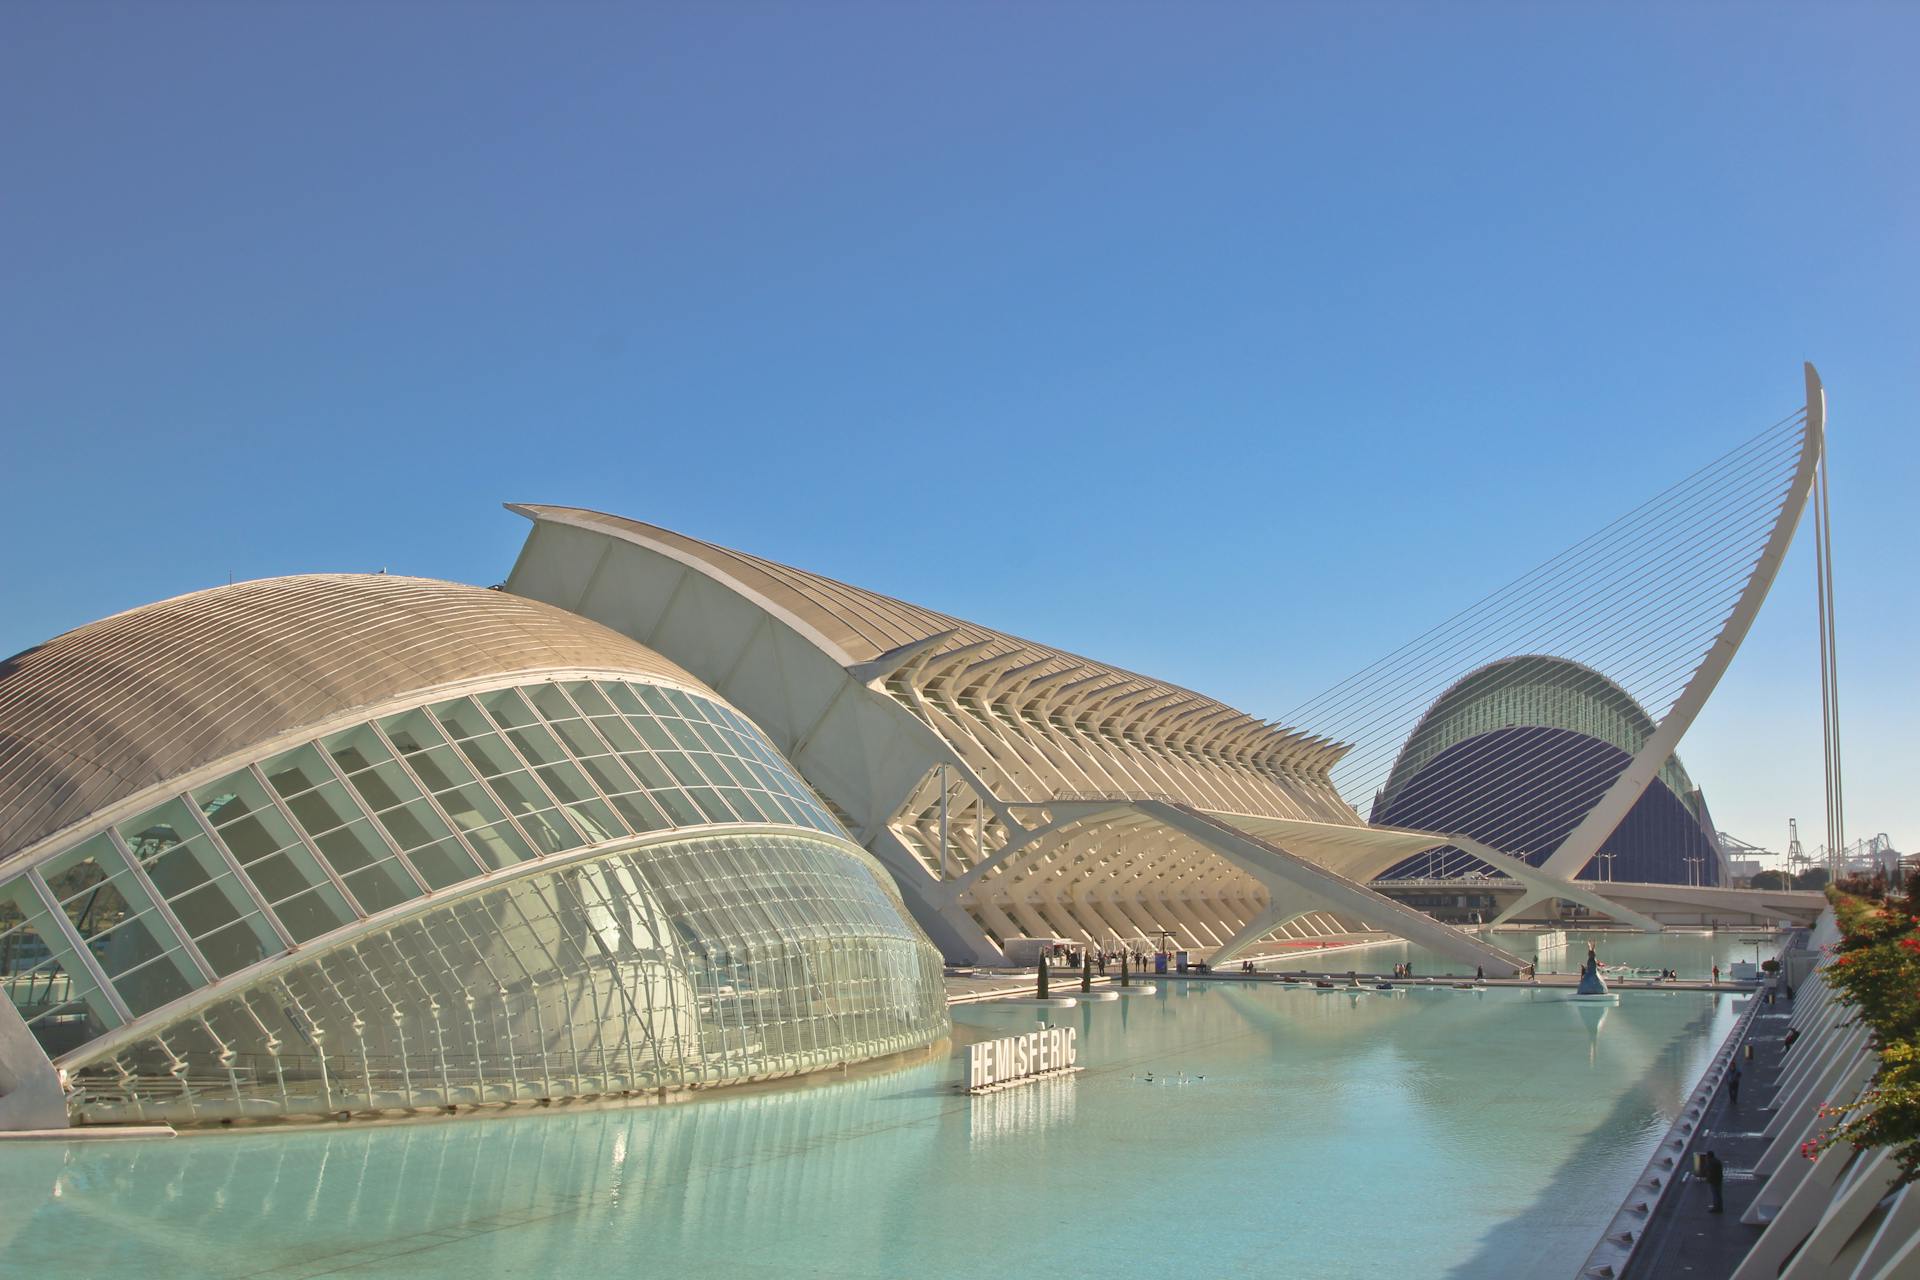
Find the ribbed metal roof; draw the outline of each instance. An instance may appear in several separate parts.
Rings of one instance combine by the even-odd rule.
[[[0,860],[118,800],[292,730],[365,706],[462,681],[546,670],[601,669],[666,679],[704,690],[701,682],[660,655],[597,623],[523,597],[465,585],[399,576],[342,574],[273,578],[204,590],[131,610],[71,631],[0,662]]]
[[[628,518],[582,508],[540,504],[507,503],[507,508],[534,521],[550,521],[667,549],[684,560],[702,566],[718,578],[753,592],[810,630],[836,660],[851,668],[906,646],[940,635],[939,651],[980,650],[984,645],[1002,653],[1018,649],[1027,662],[1047,662],[1049,673],[1071,672],[1125,683],[1152,700],[1179,698],[1178,712],[1191,713],[1202,707],[1231,715],[1230,721],[1215,722],[1212,735],[1260,727],[1271,740],[1292,742],[1313,768],[1324,770],[1345,750],[1345,745],[1261,721],[1191,690],[1008,634],[820,575]]]

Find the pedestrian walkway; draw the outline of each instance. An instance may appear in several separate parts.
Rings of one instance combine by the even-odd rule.
[[[1753,1047],[1752,1060],[1735,1050],[1742,1077],[1737,1104],[1724,1086],[1718,1090],[1682,1160],[1676,1163],[1677,1183],[1650,1216],[1641,1241],[1623,1275],[1634,1280],[1661,1280],[1683,1276],[1693,1280],[1725,1280],[1739,1267],[1764,1229],[1740,1221],[1760,1191],[1763,1181],[1751,1171],[1770,1143],[1761,1133],[1771,1115],[1774,1087],[1761,1081],[1776,1079],[1782,1066],[1781,1042],[1793,1005],[1783,997],[1756,1014],[1744,1044]],[[1711,1189],[1692,1172],[1694,1152],[1713,1150],[1724,1166],[1724,1212],[1710,1213]]]

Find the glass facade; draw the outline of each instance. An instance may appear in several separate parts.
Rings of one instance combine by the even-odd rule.
[[[528,683],[434,701],[286,748],[84,838],[0,879],[0,983],[49,1055],[82,1066],[87,1045],[100,1036],[292,949],[313,946],[362,919],[457,891],[470,879],[525,865],[528,886],[574,881],[531,874],[544,858],[579,859],[597,846],[684,827],[769,823],[846,837],[818,799],[753,724],[716,700],[675,688],[603,679]],[[685,923],[668,910],[662,924],[678,939],[759,937],[741,922],[752,916],[768,929],[802,926],[809,897],[798,890],[728,907],[741,918]],[[656,1077],[669,1059],[703,1070],[759,1055],[784,1060],[799,1048],[755,1036],[730,1057],[707,1030],[661,1047]],[[394,927],[377,987],[399,983],[429,952],[403,955],[431,912]],[[326,1006],[317,989],[282,1010],[283,1027],[262,1036],[291,1053],[288,1031]],[[713,845],[715,885],[747,883],[749,853]],[[528,906],[525,920],[599,919],[583,897],[577,912],[559,896],[545,916]],[[656,883],[651,903],[686,902],[695,914],[712,909]],[[717,998],[686,976],[695,1012]],[[248,1037],[207,1026],[213,1043],[234,1046]],[[227,1014],[265,1024],[248,999]],[[771,989],[759,978],[740,992]],[[585,1025],[575,1009],[565,1025]]]
[[[926,1045],[947,1031],[940,958],[910,922],[884,871],[846,843],[796,831],[697,835],[526,874],[324,949],[159,1028],[77,1073],[74,1112],[80,1121],[161,1120],[188,1123],[254,1116],[309,1115],[611,1095],[784,1075]]]

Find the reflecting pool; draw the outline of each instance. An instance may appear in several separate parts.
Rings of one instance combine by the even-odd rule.
[[[0,1252],[11,1275],[289,1277],[969,1276],[1027,1274],[1237,1276],[1571,1276],[1735,1016],[1731,995],[1629,992],[1617,1006],[1586,1006],[1527,989],[1351,996],[1256,985],[1172,981],[1159,992],[1052,1014],[1081,1030],[1082,1073],[974,1100],[954,1092],[959,1056],[816,1086],[717,1095],[700,1103],[90,1144],[0,1146]],[[958,1009],[957,1042],[1031,1029],[1034,1011],[979,1005]]]
[[[1778,954],[1779,936],[1763,930],[1649,934],[1619,930],[1586,932],[1568,930],[1565,949],[1540,956],[1539,973],[1576,973],[1584,962],[1587,943],[1592,940],[1604,965],[1674,969],[1684,980],[1707,981],[1716,963],[1725,975],[1734,961],[1755,962]],[[1302,950],[1303,960],[1267,966],[1280,969],[1390,971],[1395,962],[1413,962],[1416,974],[1472,973],[1472,966],[1398,940],[1329,954],[1323,962],[1313,959],[1314,951]],[[1534,958],[1539,934],[1500,931],[1484,935],[1486,940],[1524,958]]]

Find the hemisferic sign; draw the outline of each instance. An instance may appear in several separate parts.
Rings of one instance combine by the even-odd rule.
[[[1077,1070],[1077,1029],[1048,1027],[1021,1035],[980,1042],[969,1046],[965,1088],[969,1092],[980,1092],[1030,1080]]]

